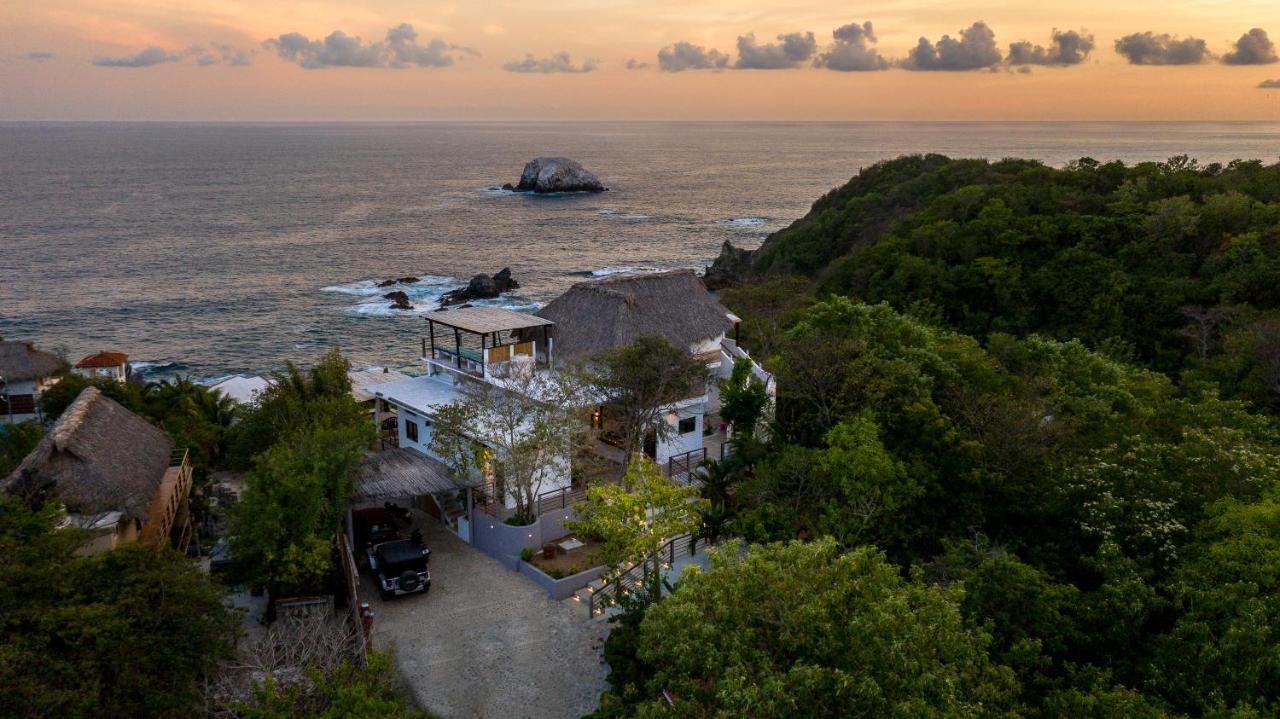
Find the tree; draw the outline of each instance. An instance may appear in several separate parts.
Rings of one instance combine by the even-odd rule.
[[[500,497],[514,500],[514,520],[525,525],[536,520],[537,499],[545,483],[558,477],[568,477],[577,451],[587,443],[589,428],[583,407],[588,403],[585,388],[575,371],[513,373],[491,384],[486,382],[467,382],[461,399],[437,409],[433,414],[432,448],[460,476],[492,472]]]
[[[976,717],[1013,716],[1016,683],[1009,669],[993,664],[987,656],[988,635],[966,625],[959,610],[960,588],[927,587],[917,579],[906,580],[874,550],[865,546],[843,555],[833,541],[752,546],[742,558],[731,550],[713,552],[710,570],[687,572],[670,599],[649,608],[640,628],[639,656],[653,671],[635,716],[878,717]],[[660,698],[664,691],[674,699],[670,708]]]
[[[730,424],[735,434],[750,436],[754,434],[769,404],[769,397],[764,383],[752,373],[754,364],[749,358],[740,358],[735,361],[729,377],[719,382],[721,406],[719,415]]]
[[[695,532],[699,528],[706,501],[699,498],[697,488],[664,476],[656,464],[641,455],[630,462],[621,484],[594,484],[587,489],[587,502],[576,504],[578,519],[565,523],[572,531],[602,537],[603,560],[615,571],[633,564],[642,564],[646,595],[654,601],[661,596],[661,558],[657,555],[664,543],[678,536]]]
[[[707,368],[684,348],[677,347],[663,337],[645,336],[628,345],[613,349],[600,359],[595,383],[605,405],[620,422],[624,449],[629,458],[640,452],[646,433],[652,431],[659,442],[668,439],[676,429],[671,424],[660,419],[669,406],[678,401],[702,394],[702,386],[707,378]]]
[[[12,472],[35,447],[45,434],[38,421],[33,420],[14,424],[0,424],[0,478],[7,478]]]
[[[320,397],[305,404],[312,417],[255,457],[253,470],[247,475],[245,492],[232,513],[231,549],[240,579],[270,588],[273,596],[285,591],[314,590],[332,571],[333,540],[341,528],[347,504],[354,491],[354,473],[375,436],[374,429],[352,397]]]
[[[224,592],[189,559],[169,549],[151,550],[134,544],[90,556],[74,555],[85,536],[77,530],[56,528],[62,513],[51,507],[33,509],[13,498],[0,495],[0,716],[116,716],[189,717],[198,706],[204,674],[232,651],[239,623],[238,615],[225,604]]]

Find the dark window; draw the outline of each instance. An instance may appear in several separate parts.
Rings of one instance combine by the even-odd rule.
[[[680,435],[696,432],[696,417],[689,417],[687,418],[680,419],[678,427]]]
[[[410,441],[417,442],[419,438],[418,424],[413,421],[405,421],[405,428],[406,438]]]

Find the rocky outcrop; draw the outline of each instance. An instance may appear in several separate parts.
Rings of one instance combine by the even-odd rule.
[[[392,300],[391,308],[399,310],[412,310],[413,306],[410,302],[408,295],[403,291],[397,290],[383,295],[384,299]]]
[[[750,273],[752,264],[753,253],[749,250],[734,247],[727,239],[723,244],[719,255],[706,270],[703,279],[704,283],[709,290],[717,290],[742,284]]]
[[[516,191],[542,193],[585,192],[602,192],[607,190],[596,175],[585,169],[577,162],[569,158],[553,157],[539,157],[527,163],[523,170],[519,183],[512,189]]]
[[[390,287],[399,284],[411,284],[419,282],[419,278],[411,276],[407,276],[395,279],[389,279],[378,283],[377,287],[381,288]]]
[[[511,277],[511,272],[509,268],[504,268],[491,276],[487,274],[478,274],[471,278],[467,286],[446,292],[440,299],[441,306],[456,305],[479,299],[491,299],[519,288],[519,283]]]

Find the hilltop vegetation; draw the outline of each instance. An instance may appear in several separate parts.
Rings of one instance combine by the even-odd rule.
[[[1186,371],[1189,380],[1219,382],[1225,392],[1269,409],[1280,409],[1280,358],[1274,350],[1280,338],[1280,166],[1253,161],[1202,166],[1184,157],[1133,166],[1084,159],[1058,170],[1029,160],[958,160],[932,155],[906,157],[874,165],[816,202],[807,216],[769,238],[751,259],[750,283],[781,276],[805,278],[818,295],[843,295],[874,303],[882,301],[984,341],[991,333],[1038,334],[1061,340],[1078,340],[1111,356],[1127,358],[1175,377]]]
[[[738,436],[732,456],[710,465],[704,483],[706,536],[737,536],[754,545],[741,560],[722,557],[664,599],[622,617],[605,651],[614,673],[599,716],[738,716],[1262,717],[1280,714],[1280,394],[1280,167],[1248,162],[1202,168],[1185,159],[1133,167],[1082,161],[1060,171],[1020,159],[991,163],[930,156],[883,162],[821,199],[808,216],[768,239],[723,299],[744,321],[742,342],[777,375],[776,417],[770,432]]]

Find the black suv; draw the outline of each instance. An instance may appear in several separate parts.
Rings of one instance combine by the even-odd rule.
[[[399,539],[370,545],[367,551],[370,568],[375,574],[382,599],[388,599],[399,595],[427,591],[430,586],[430,576],[427,565],[430,550],[410,540]]]

